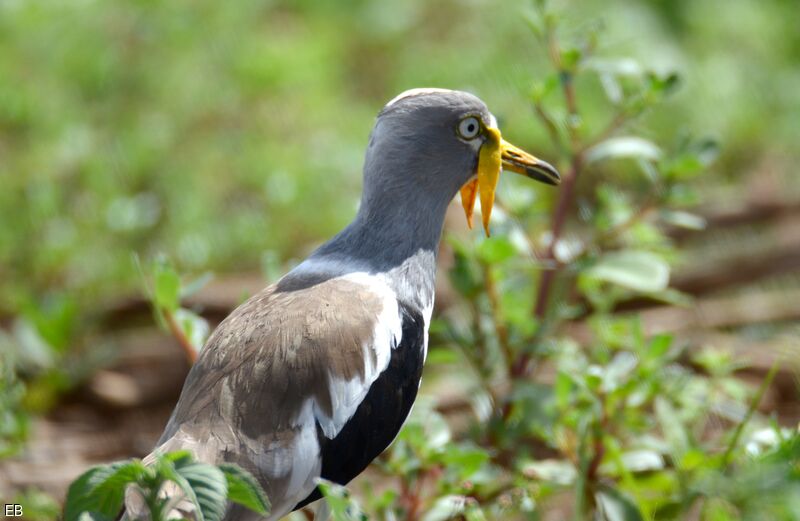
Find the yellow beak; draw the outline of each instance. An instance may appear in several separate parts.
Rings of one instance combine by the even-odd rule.
[[[495,193],[501,169],[504,168],[550,185],[558,185],[561,179],[556,169],[551,165],[509,143],[502,139],[500,131],[493,127],[487,127],[485,131],[486,139],[480,149],[476,177],[467,182],[461,189],[461,198],[469,227],[472,228],[472,218],[476,197],[480,194],[483,226],[487,236],[489,236],[489,221],[495,197]]]

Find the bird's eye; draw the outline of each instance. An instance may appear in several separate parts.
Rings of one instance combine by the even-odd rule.
[[[481,127],[479,120],[475,116],[470,116],[461,120],[458,126],[458,132],[460,136],[466,139],[473,139],[480,133]]]

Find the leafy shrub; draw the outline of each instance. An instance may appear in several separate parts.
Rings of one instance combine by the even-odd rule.
[[[188,451],[177,451],[165,454],[158,454],[152,464],[146,466],[141,460],[135,459],[93,467],[75,480],[69,488],[64,513],[64,521],[107,520],[115,519],[122,509],[126,492],[139,497],[152,521],[164,521],[171,519],[172,511],[187,501],[190,505],[194,518],[198,521],[217,521],[223,517],[228,501],[242,505],[264,516],[269,512],[269,502],[261,487],[252,475],[236,465],[224,464],[216,466],[195,461]],[[173,491],[166,493],[165,487],[168,483],[174,485]]]

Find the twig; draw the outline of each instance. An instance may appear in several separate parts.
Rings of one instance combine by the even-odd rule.
[[[537,101],[538,102],[534,102],[534,108],[536,115],[537,115],[547,131],[550,138],[553,143],[559,150],[564,151],[564,147],[556,124],[551,115],[546,111],[541,103]]]
[[[545,261],[553,262],[554,268],[543,272],[535,302],[534,315],[541,324],[546,316],[551,292],[555,277],[561,266],[556,262],[555,251],[556,246],[561,236],[569,208],[572,202],[576,178],[582,166],[583,157],[579,154],[575,156],[569,170],[564,174],[558,201],[553,216],[551,231],[551,239],[544,257]],[[520,378],[527,374],[530,361],[530,354],[522,353],[512,365],[511,372],[512,378]]]
[[[503,320],[499,297],[493,275],[491,271],[491,266],[485,263],[481,263],[482,267],[485,289],[489,300],[493,324],[500,349],[504,359],[505,370],[509,370],[513,361],[513,353],[509,343],[508,335],[508,331]]]
[[[581,152],[584,152],[601,142],[612,136],[623,126],[629,121],[629,117],[624,111],[618,111],[615,115],[602,131],[582,146]]]
[[[578,116],[578,109],[575,91],[573,72],[565,68],[562,62],[557,38],[554,30],[549,26],[546,35],[547,49],[551,61],[558,71],[568,116],[567,125],[572,153],[569,169],[564,174],[558,200],[553,214],[551,230],[551,238],[544,259],[552,262],[556,261],[555,250],[562,234],[568,211],[572,205],[577,177],[582,169],[584,160],[580,139],[576,124]],[[546,317],[555,276],[562,266],[556,262],[554,268],[543,273],[537,293],[533,314],[541,324]],[[522,353],[513,364],[510,373],[513,379],[527,376],[531,354]]]
[[[656,197],[652,195],[648,199],[635,210],[629,217],[606,232],[599,235],[596,242],[601,243],[607,242],[618,237],[643,220],[652,212],[656,209]]]
[[[176,320],[174,315],[170,310],[162,309],[161,311],[171,333],[178,342],[186,357],[190,364],[194,364],[197,358],[197,352],[196,350],[187,336]]]
[[[779,361],[775,361],[762,382],[752,400],[745,416],[742,421],[738,424],[733,436],[722,458],[722,466],[724,471],[728,469],[732,459],[733,453],[737,446],[745,427],[752,418],[762,399],[777,373],[780,366]]]

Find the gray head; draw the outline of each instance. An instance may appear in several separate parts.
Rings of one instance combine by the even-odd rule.
[[[488,232],[488,220],[501,167],[549,184],[558,184],[559,176],[553,167],[503,140],[494,117],[480,99],[469,93],[439,89],[414,89],[401,94],[389,102],[379,113],[370,137],[364,165],[364,186],[358,215],[348,227],[316,251],[281,282],[283,288],[298,287],[333,276],[356,271],[386,274],[400,286],[426,286],[432,291],[435,260],[446,208],[457,192],[461,189],[461,199],[470,224],[476,197],[480,195],[484,226]]]
[[[371,210],[371,203],[386,198],[396,200],[407,197],[425,200],[425,204],[438,209],[447,205],[457,192],[476,172],[479,150],[482,140],[479,134],[481,121],[496,127],[495,119],[481,100],[469,93],[436,89],[417,89],[403,93],[389,102],[379,113],[370,137],[364,165],[364,185],[361,205]]]
[[[417,211],[443,215],[444,209],[460,189],[474,180],[472,204],[476,190],[481,192],[483,204],[491,207],[483,209],[484,216],[490,212],[496,183],[502,163],[505,167],[549,184],[557,184],[560,178],[552,166],[522,151],[502,140],[495,118],[480,99],[470,93],[440,89],[414,89],[401,94],[389,102],[379,113],[369,141],[364,167],[364,186],[361,203],[362,209],[371,219],[387,212],[387,207],[404,207],[411,212],[409,204]],[[481,179],[479,166],[493,171],[486,174],[493,179]],[[471,204],[467,212],[469,218],[472,212]],[[462,198],[470,196],[462,191]]]

